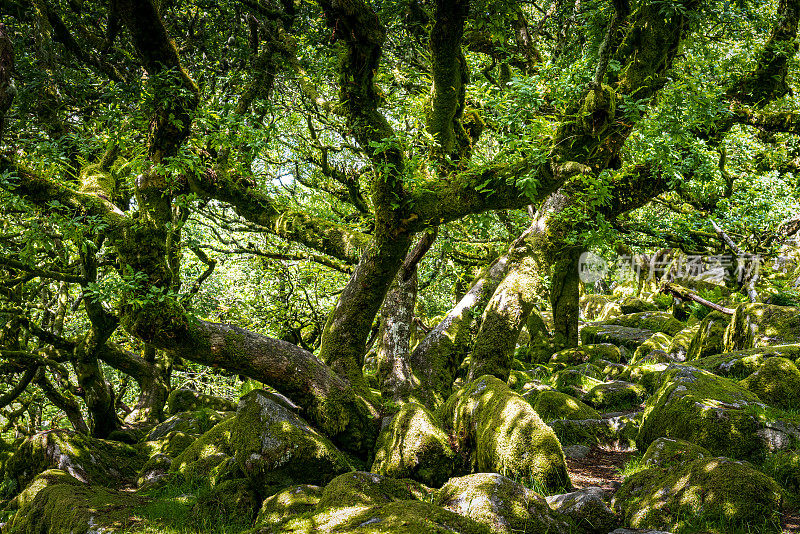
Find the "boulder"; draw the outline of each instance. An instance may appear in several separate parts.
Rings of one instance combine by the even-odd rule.
[[[236,523],[251,524],[255,517],[261,503],[257,489],[251,480],[243,479],[231,479],[216,483],[207,491],[201,493],[191,511],[191,515],[199,522],[212,518],[224,517],[235,518]]]
[[[572,519],[577,527],[588,534],[606,534],[620,523],[615,512],[605,503],[606,493],[601,487],[587,487],[571,493],[550,496],[546,498],[547,503],[555,511]]]
[[[99,483],[111,487],[129,484],[136,480],[138,472],[148,458],[144,454],[127,444],[93,438],[73,431],[60,429],[37,433],[25,439],[15,452],[7,461],[5,467],[5,477],[15,480],[17,488],[23,488],[38,474],[49,469],[61,469],[83,483]]]
[[[567,534],[573,531],[572,527],[553,513],[544,498],[511,479],[496,473],[478,473],[451,479],[436,493],[435,504],[488,526],[493,533],[517,533],[532,534],[546,532],[552,534]]]
[[[621,313],[624,315],[629,315],[638,313],[658,311],[658,307],[653,303],[642,299],[641,298],[629,296],[622,299],[619,304]]]
[[[172,458],[174,458],[178,456],[197,440],[200,436],[196,434],[188,434],[178,431],[173,431],[158,440],[144,442],[141,447],[149,452],[150,455],[157,454],[164,454]]]
[[[418,404],[409,403],[402,406],[400,410],[380,432],[376,445],[376,452],[371,471],[383,475],[398,478],[410,478],[431,486],[441,486],[453,473],[456,462],[456,455],[450,445],[448,435],[444,432],[442,424],[428,409]]]
[[[554,488],[569,486],[564,456],[559,442],[551,428],[544,423],[531,405],[519,395],[510,390],[506,384],[493,376],[485,374],[451,396],[442,408],[443,422],[456,438],[463,450],[471,450],[471,463],[474,470],[482,472],[498,472],[514,478],[532,478],[545,487]]]
[[[700,324],[697,323],[686,327],[674,335],[667,349],[667,352],[669,361],[682,362],[687,360],[691,343],[697,334],[700,328]]]
[[[765,403],[783,409],[797,408],[800,404],[800,371],[791,360],[780,357],[772,357],[765,360],[758,369],[745,379],[739,382],[744,388],[754,393]]]
[[[233,415],[233,412],[218,412],[210,409],[202,408],[197,410],[177,413],[156,426],[147,434],[145,441],[156,441],[162,439],[172,432],[181,432],[187,434],[199,435],[204,433],[226,418]]]
[[[156,454],[149,459],[142,468],[137,479],[137,485],[139,489],[148,489],[158,485],[161,481],[166,479],[172,463],[172,458],[164,454]]]
[[[584,401],[598,410],[606,411],[629,409],[640,405],[647,396],[647,390],[641,385],[623,381],[610,381],[604,383],[596,384],[584,397]]]
[[[796,344],[800,343],[800,308],[756,303],[757,304],[743,304],[737,307],[728,327],[725,332],[723,341],[726,352],[766,346]]]
[[[603,321],[602,324],[609,325],[614,325],[647,330],[664,333],[671,337],[684,329],[686,325],[667,312],[655,311],[645,311],[643,312],[625,314]]]
[[[593,294],[584,294],[580,299],[581,318],[589,321],[598,319],[605,306],[614,301],[613,297],[607,295]]]
[[[608,343],[634,351],[643,343],[653,335],[654,331],[623,326],[603,324],[591,324],[583,327],[580,332],[581,343],[585,345],[592,344]]]
[[[175,458],[170,467],[170,471],[178,473],[188,479],[198,478],[206,479],[211,475],[211,470],[232,456],[233,452],[231,445],[231,433],[235,423],[235,418],[228,418],[211,429],[195,441],[191,445]]]
[[[657,363],[665,362],[670,360],[668,351],[673,338],[661,332],[657,332],[641,345],[637,347],[630,359],[631,364],[644,362]]]
[[[557,419],[593,419],[600,418],[599,412],[577,399],[566,394],[555,391],[544,391],[539,394],[533,404],[533,408],[543,420],[547,421]]]
[[[234,411],[236,408],[236,403],[227,399],[197,392],[189,389],[179,389],[171,391],[167,400],[168,409],[168,413],[172,414],[176,414],[180,412],[193,412],[204,408],[216,411]]]
[[[756,432],[762,426],[752,410],[764,407],[758,398],[735,382],[715,375],[709,372],[684,365],[673,364],[664,371],[660,387],[647,403],[636,442],[639,449],[644,450],[659,437],[667,437],[683,439],[706,448],[714,454],[740,459],[759,460],[766,450]]]
[[[689,521],[693,532],[704,531],[703,522],[712,525],[724,524],[726,529],[733,530],[778,532],[782,500],[780,488],[773,479],[755,469],[749,464],[725,458],[703,458],[668,467],[652,467],[628,477],[615,495],[614,504],[623,517],[625,524],[637,528],[666,528],[679,531],[688,531]]]
[[[17,498],[18,510],[3,529],[5,533],[66,533],[83,534],[118,531],[120,526],[128,525],[133,511],[144,503],[145,499],[129,492],[119,492],[96,485],[85,484],[63,470],[51,469],[38,474]]]
[[[620,375],[620,379],[639,384],[650,394],[654,393],[660,386],[660,382],[662,374],[670,364],[664,363],[642,363],[631,367]]]
[[[605,344],[586,345],[582,345],[578,347],[564,349],[552,355],[549,364],[563,364],[568,367],[601,359],[616,363],[619,363],[621,356],[619,348],[612,344],[604,343]]]
[[[649,467],[655,466],[664,467],[704,458],[712,457],[712,454],[706,449],[684,440],[673,438],[667,438],[663,437],[657,439],[651,443],[641,460],[642,464]]]
[[[639,428],[639,421],[635,415],[620,415],[605,418],[577,420],[564,419],[548,422],[562,445],[567,446],[579,444],[587,446],[600,445],[623,450],[634,450],[636,446],[636,439]]]
[[[711,311],[701,322],[694,337],[690,343],[687,354],[686,360],[690,361],[725,352],[723,339],[725,331],[730,323],[730,316],[718,311]]]
[[[286,488],[264,500],[256,519],[256,526],[277,526],[294,516],[298,516],[312,510],[319,502],[323,492],[323,487],[312,485],[297,485]]]
[[[588,363],[560,370],[552,375],[551,382],[557,391],[564,393],[575,395],[581,395],[596,385],[600,383],[601,374],[599,369],[591,364]]]

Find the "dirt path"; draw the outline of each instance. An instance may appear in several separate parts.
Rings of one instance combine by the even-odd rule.
[[[607,450],[594,446],[586,457],[578,459],[566,458],[569,475],[576,489],[592,486],[598,486],[613,493],[622,482],[622,478],[618,471],[633,453],[629,451]]]
[[[800,533],[800,512],[796,509],[785,509],[782,519],[782,534],[796,534]]]

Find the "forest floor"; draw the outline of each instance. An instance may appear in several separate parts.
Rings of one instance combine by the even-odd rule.
[[[576,489],[580,489],[592,486],[597,486],[612,493],[616,491],[623,481],[620,471],[624,466],[627,460],[633,455],[635,451],[624,451],[602,448],[595,445],[584,458],[567,458],[567,465],[570,478]]]
[[[783,515],[781,523],[783,534],[796,534],[800,533],[800,512],[796,508],[792,509],[785,509]]]

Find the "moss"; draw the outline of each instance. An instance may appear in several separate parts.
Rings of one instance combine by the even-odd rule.
[[[200,435],[208,431],[214,426],[226,418],[232,416],[234,412],[219,412],[206,408],[201,408],[194,411],[178,412],[153,428],[147,435],[145,441],[156,441],[162,439],[172,432],[176,431],[188,434]]]
[[[781,491],[775,481],[747,464],[724,458],[703,458],[667,468],[652,467],[627,478],[615,497],[615,503],[619,508],[627,524],[637,528],[666,528],[679,534],[690,531],[694,533],[698,520],[724,525],[728,531],[740,528],[762,532],[780,532]]]
[[[620,379],[639,384],[650,394],[654,393],[660,386],[661,375],[666,370],[669,365],[665,363],[641,363],[631,367],[620,375]]]
[[[642,464],[649,467],[653,466],[657,466],[665,468],[670,466],[713,456],[708,450],[704,448],[687,441],[679,439],[662,437],[657,439],[651,443],[641,460]]]
[[[6,464],[6,477],[15,480],[18,488],[23,488],[38,474],[50,468],[62,469],[82,481],[97,483],[113,486],[129,484],[136,479],[138,471],[148,458],[142,452],[126,444],[93,438],[67,430],[52,430],[35,434],[25,439]]]
[[[523,398],[510,390],[506,384],[486,374],[451,396],[442,408],[442,419],[446,426],[451,429],[462,450],[471,450],[473,468],[478,471],[490,471],[500,473],[510,477],[533,478],[546,487],[552,488],[569,486],[563,451],[554,433]]]
[[[608,343],[634,351],[643,343],[652,336],[653,331],[623,326],[602,324],[597,324],[584,326],[580,331],[581,344],[586,345],[593,344]]]
[[[588,364],[567,368],[557,372],[552,376],[551,383],[556,390],[563,393],[580,395],[584,393],[601,382],[600,378],[601,376],[600,371],[594,365]]]
[[[156,454],[149,459],[142,468],[137,479],[137,485],[140,489],[146,486],[150,486],[155,483],[167,473],[172,463],[172,458],[164,454]]]
[[[581,532],[588,534],[607,534],[621,523],[616,515],[605,502],[606,492],[598,487],[588,487],[577,491],[566,494],[547,497],[547,502],[553,510],[570,518]]]
[[[563,363],[568,366],[591,362],[601,359],[616,363],[620,362],[621,356],[619,348],[612,344],[604,343],[605,344],[583,345],[578,347],[565,349],[554,354],[550,359],[550,364]]]
[[[594,294],[585,294],[580,299],[580,306],[583,318],[587,320],[594,320],[599,317],[603,309],[608,303],[613,302],[612,297],[606,295]]]
[[[212,468],[234,454],[231,445],[231,432],[235,424],[235,418],[229,418],[220,423],[204,434],[179,455],[173,462],[170,471],[180,473],[189,479],[197,477],[202,478],[207,478]]]
[[[601,324],[621,326],[663,333],[669,336],[673,336],[685,328],[685,324],[673,317],[669,312],[650,311],[648,312],[641,312],[618,316],[602,322]]]
[[[317,432],[298,416],[275,402],[261,390],[255,390],[242,397],[231,431],[231,444],[237,464],[247,476],[277,490],[281,487],[299,483],[324,483],[341,473],[352,470],[348,460],[329,440]]]
[[[62,470],[49,470],[40,474],[26,489],[19,500],[20,507],[3,532],[33,534],[61,533],[86,534],[107,529],[111,531],[131,526],[136,521],[132,514],[133,509],[144,502],[143,498],[129,493],[113,491],[96,485],[92,486],[82,483]]]
[[[371,471],[382,475],[400,478],[411,478],[432,486],[438,486],[445,482],[453,473],[457,460],[456,455],[450,445],[448,436],[444,431],[441,424],[433,414],[421,405],[410,403],[404,405],[387,426],[380,432],[376,447],[375,457]]]
[[[194,412],[203,409],[207,409],[217,411],[232,411],[236,410],[236,404],[230,400],[186,389],[178,389],[172,391],[169,395],[167,401],[168,409],[170,414],[177,414],[180,412]]]
[[[546,501],[539,495],[511,479],[495,473],[477,473],[470,475],[451,479],[437,492],[434,503],[447,509],[486,525],[494,532],[505,533],[530,533],[547,532],[552,534],[569,533],[573,528],[551,511]]]
[[[783,346],[764,347],[724,353],[706,357],[692,362],[693,366],[710,371],[718,375],[730,378],[742,379],[747,377],[758,369],[768,358],[779,357],[790,359],[800,352],[800,345],[787,345]]]
[[[522,390],[525,385],[531,381],[532,381],[532,377],[527,372],[518,370],[511,370],[507,382],[508,386],[512,389],[517,391]]]
[[[667,352],[670,360],[679,362],[686,361],[688,358],[690,345],[700,329],[700,324],[698,323],[686,327],[674,335],[669,346],[668,345]]]
[[[636,448],[636,438],[639,427],[639,422],[637,418],[628,416],[619,416],[603,419],[569,420],[565,419],[552,421],[550,425],[560,441],[564,446],[573,445],[584,445],[588,446],[599,445],[624,450],[631,450]]]
[[[753,373],[748,377],[740,382],[743,387],[756,394],[761,400],[770,405],[785,409],[800,407],[800,372],[793,362],[785,358],[773,357],[765,360],[763,364]]]
[[[756,434],[761,424],[748,410],[761,405],[757,397],[731,380],[719,377],[709,372],[682,365],[673,364],[664,373],[661,386],[648,402],[644,411],[642,424],[636,440],[639,449],[643,450],[659,437],[681,438],[706,448],[713,453],[739,459],[760,460],[764,454],[764,446]]]
[[[764,462],[763,467],[764,472],[775,479],[781,486],[791,494],[796,503],[800,498],[800,451],[794,450],[782,450],[768,455]]]
[[[717,311],[713,311],[706,316],[701,322],[695,335],[690,343],[687,355],[687,361],[691,361],[724,352],[724,344],[723,340],[726,329],[730,323],[730,316]]]
[[[775,345],[783,345],[800,343],[800,308],[779,306],[763,304],[744,304],[737,307],[724,336],[724,347],[727,352],[738,350]]]
[[[557,419],[599,419],[600,415],[597,411],[579,400],[566,394],[555,391],[543,391],[537,397],[533,407],[542,419],[546,421]]]
[[[230,517],[245,523],[252,523],[260,506],[260,499],[256,490],[253,486],[251,481],[243,479],[227,480],[214,486],[208,491],[199,496],[191,514],[198,523],[202,523],[204,519],[219,517]]]
[[[650,361],[656,363],[662,363],[668,359],[668,351],[673,339],[669,336],[661,332],[657,332],[635,350],[634,354],[630,359],[630,363],[633,364],[645,361]]]
[[[647,391],[641,385],[620,381],[612,381],[599,384],[595,386],[588,392],[584,398],[586,402],[597,409],[605,411],[611,411],[617,409],[629,409],[639,405],[643,402],[647,395]]]
[[[639,313],[657,311],[657,306],[653,303],[647,301],[636,297],[629,296],[624,298],[620,302],[620,310],[623,315],[627,315]]]
[[[324,489],[320,486],[308,485],[298,485],[289,487],[265,499],[262,504],[256,520],[256,526],[262,525],[266,526],[271,525],[276,526],[295,516],[310,512],[319,502]]]

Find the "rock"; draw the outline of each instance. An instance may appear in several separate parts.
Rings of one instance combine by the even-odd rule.
[[[137,485],[139,489],[146,489],[151,488],[166,478],[172,463],[172,458],[164,454],[156,454],[149,459],[142,468],[137,479]]]
[[[737,307],[729,325],[724,334],[724,346],[726,352],[759,347],[778,345],[796,344],[800,343],[800,308],[756,303],[758,304],[743,304]]]
[[[206,432],[227,417],[232,416],[234,412],[219,412],[209,409],[202,408],[195,411],[177,413],[156,426],[149,432],[145,439],[147,441],[154,441],[162,439],[172,432],[176,431],[188,434],[200,435]]]
[[[440,486],[452,475],[456,461],[456,455],[449,443],[449,438],[438,419],[426,408],[418,404],[409,403],[402,406],[400,410],[380,432],[376,446],[375,457],[371,471],[383,475],[398,478],[411,478],[431,486]]]
[[[522,390],[525,386],[533,380],[530,374],[525,371],[515,370],[517,369],[512,369],[509,374],[509,377],[507,381],[507,385],[512,389],[516,391]]]
[[[539,495],[511,479],[496,473],[477,473],[470,475],[451,479],[437,492],[434,503],[442,507],[486,525],[495,533],[539,533],[544,532],[555,534],[572,532],[572,527],[552,513],[546,501]]]
[[[584,294],[580,299],[581,317],[586,320],[594,320],[598,318],[607,304],[614,302],[613,297],[605,295],[595,294]]]
[[[552,421],[548,423],[554,431],[560,442],[564,446],[577,444],[590,446],[595,445],[600,445],[612,447],[623,450],[632,450],[636,448],[636,438],[640,424],[634,416],[623,415],[597,419],[571,420],[565,419]]]
[[[178,431],[172,431],[164,437],[154,441],[149,441],[144,443],[143,447],[148,450],[151,455],[156,454],[164,454],[172,458],[174,458],[178,456],[197,440],[200,436],[196,434],[188,434]]]
[[[188,479],[198,478],[207,479],[210,475],[212,469],[233,455],[233,450],[231,446],[231,432],[235,423],[235,418],[228,418],[205,433],[173,460],[169,471],[179,473]]]
[[[595,386],[584,396],[584,400],[590,405],[599,410],[608,412],[614,410],[629,409],[640,405],[647,396],[647,391],[640,385],[622,381],[609,381]]]
[[[251,480],[243,479],[234,479],[220,482],[214,485],[209,491],[201,493],[191,511],[191,515],[201,520],[205,518],[215,518],[221,516],[231,517],[245,524],[251,523],[255,517],[261,503],[256,490]]]
[[[660,386],[661,376],[670,364],[664,363],[641,363],[631,367],[625,372],[620,375],[620,379],[639,384],[650,394],[654,393]]]
[[[583,327],[580,332],[581,343],[585,345],[592,344],[608,343],[634,351],[637,347],[643,343],[653,335],[654,331],[615,325],[601,324],[591,324]]]
[[[257,484],[261,491],[270,494],[282,487],[300,483],[325,484],[336,476],[351,469],[348,459],[325,437],[312,428],[296,414],[276,402],[261,390],[255,390],[242,397],[233,420],[230,436],[230,445],[236,462],[244,473]]]
[[[615,513],[605,502],[606,495],[604,489],[597,487],[588,487],[574,492],[547,497],[546,501],[551,508],[557,512],[571,518],[578,528],[589,534],[606,534],[620,523]]]
[[[730,316],[718,311],[712,311],[702,320],[694,337],[690,343],[687,355],[686,360],[690,361],[725,352],[723,339],[725,331],[730,323]]]
[[[667,349],[668,358],[670,361],[681,362],[688,360],[689,349],[692,341],[696,336],[700,328],[700,324],[695,324],[686,327],[674,335],[668,348]]]
[[[601,375],[606,379],[618,377],[625,373],[628,368],[625,364],[610,362],[606,360],[599,359],[593,363],[600,369]]]
[[[602,344],[588,345],[565,349],[552,355],[550,359],[550,365],[555,364],[562,363],[568,366],[577,365],[590,362],[601,359],[616,363],[619,363],[621,356],[619,348],[614,345],[607,343]]]
[[[546,487],[556,488],[570,485],[561,445],[550,427],[545,424],[531,406],[519,395],[511,391],[505,383],[488,374],[477,379],[451,396],[442,408],[443,420],[446,426],[459,441],[462,448],[472,452],[471,463],[475,470],[485,472],[499,472],[511,477],[532,477]],[[475,444],[471,448],[466,444]]]
[[[5,476],[15,480],[18,488],[23,488],[38,474],[49,469],[61,469],[82,482],[91,483],[100,483],[110,487],[128,484],[136,480],[138,472],[148,458],[131,446],[123,443],[92,438],[72,431],[60,429],[37,433],[25,439],[5,464]]]
[[[620,310],[623,315],[628,315],[646,312],[653,312],[658,310],[657,306],[653,303],[644,300],[637,297],[626,297],[620,301]]]
[[[583,365],[566,368],[554,373],[552,376],[551,382],[557,391],[568,394],[576,394],[581,395],[596,385],[602,382],[600,380],[601,375],[599,370],[591,364],[583,364]]]
[[[192,412],[204,408],[216,411],[232,411],[236,410],[236,403],[226,399],[210,395],[204,394],[188,389],[178,389],[172,391],[169,395],[167,401],[168,409],[168,413],[172,414],[176,414],[180,412]]]
[[[662,437],[657,439],[651,443],[641,460],[643,465],[665,467],[699,459],[711,457],[712,455],[708,450],[704,448],[687,441],[679,439]]]
[[[269,525],[277,526],[294,516],[298,516],[312,510],[319,502],[323,492],[323,487],[312,485],[297,485],[286,488],[264,500],[256,519],[256,526]]]
[[[533,406],[534,409],[544,421],[558,419],[593,419],[600,418],[599,413],[589,406],[574,397],[555,391],[544,391],[538,395]]]
[[[38,474],[18,497],[17,501],[19,509],[2,531],[12,533],[88,533],[110,532],[118,530],[119,526],[127,524],[134,509],[141,506],[145,501],[142,497],[126,492],[119,492],[96,485],[85,484],[63,470],[51,469]]]
[[[639,363],[643,362],[658,363],[669,361],[668,351],[672,341],[671,337],[661,332],[657,332],[635,350],[633,355],[630,359],[631,364]]]
[[[751,529],[755,526],[778,524],[781,511],[781,490],[774,480],[745,463],[725,458],[703,458],[666,468],[652,467],[628,477],[615,495],[614,504],[624,518],[624,524],[639,528],[666,528],[683,531],[686,519],[692,519],[692,531],[705,531],[699,523],[705,520],[717,525],[722,520],[726,529]]]
[[[779,420],[770,420],[765,417],[762,423],[763,427],[757,431],[757,434],[768,451],[778,451],[796,447],[800,440],[800,428],[797,423]]]
[[[783,409],[790,409],[800,406],[800,371],[791,360],[779,356],[766,359],[760,367],[747,378],[739,382],[743,387],[757,395],[759,399],[768,404]]]
[[[587,446],[578,444],[562,447],[566,458],[578,459],[585,458],[589,453],[591,449]]]
[[[614,325],[646,330],[663,333],[671,337],[685,328],[685,324],[678,320],[669,313],[657,311],[645,311],[643,312],[625,314],[603,321],[604,325]]]
[[[731,380],[717,376],[709,372],[684,365],[672,364],[664,373],[661,387],[647,402],[641,427],[636,440],[639,449],[644,450],[659,437],[681,438],[706,448],[714,454],[740,459],[759,460],[766,451],[756,432],[761,426],[750,409],[763,406],[756,396]]]

